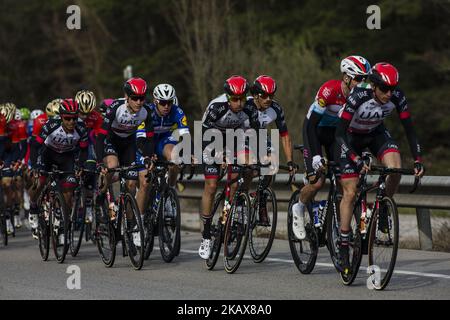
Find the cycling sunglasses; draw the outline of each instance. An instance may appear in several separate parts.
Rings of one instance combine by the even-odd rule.
[[[65,121],[70,122],[76,122],[76,121],[78,118],[79,117],[69,116],[64,116],[60,117]]]
[[[172,105],[173,104],[173,100],[156,100],[156,101],[159,105],[164,107],[168,105]]]
[[[353,76],[353,80],[357,82],[361,82],[366,80],[366,76],[360,75],[358,75],[354,77]]]
[[[130,96],[130,99],[134,101],[145,101],[145,96]]]
[[[233,102],[244,101],[246,100],[246,98],[243,94],[242,96],[230,96],[228,97],[229,101]]]
[[[378,84],[378,88],[384,93],[387,93],[389,91],[393,92],[396,88],[396,86],[390,86],[382,84],[381,84],[379,86]]]
[[[258,94],[260,98],[265,99],[263,100],[270,98],[272,100],[274,96],[274,94],[260,93]]]

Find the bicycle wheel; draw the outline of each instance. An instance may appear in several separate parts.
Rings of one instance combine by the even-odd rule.
[[[224,201],[224,197],[225,197],[223,192],[219,192],[215,197],[212,212],[213,219],[211,223],[211,240],[213,244],[210,257],[205,261],[206,266],[208,270],[212,270],[214,268],[219,256],[223,240],[223,233],[224,225],[220,219],[223,209]]]
[[[224,245],[224,265],[227,273],[234,273],[238,268],[244,256],[249,235],[250,223],[250,216],[251,212],[249,196],[245,192],[241,192],[234,200],[229,212],[225,228]]]
[[[252,206],[252,215],[249,238],[249,249],[254,262],[257,263],[264,261],[270,251],[275,236],[277,221],[277,200],[274,191],[269,187],[262,191],[266,201],[267,221],[260,221],[259,212],[259,202],[256,206]],[[258,201],[258,196],[255,200]]]
[[[374,276],[371,277],[373,286],[377,290],[382,290],[387,286],[394,271],[397,255],[399,239],[399,222],[397,206],[394,200],[389,197],[384,197],[379,204],[379,209],[374,211],[369,232],[369,247],[368,251],[369,257],[369,267],[373,267]]]
[[[8,237],[6,223],[6,219],[2,208],[0,214],[0,231],[2,238],[2,242],[4,246],[7,246],[8,242]]]
[[[104,202],[99,204],[95,206],[95,241],[99,253],[102,260],[106,267],[111,267],[114,265],[116,253],[116,241],[114,223],[110,218],[109,211],[109,204],[105,198]]]
[[[359,229],[357,216],[359,217],[360,210],[358,210],[358,206],[356,206],[352,214],[351,227],[351,232],[352,236],[350,240],[349,249],[349,257],[350,269],[348,272],[344,272],[341,265],[341,258],[339,252],[340,228],[340,221],[339,212],[336,205],[336,211],[331,214],[327,232],[328,246],[333,263],[336,269],[339,273],[342,281],[344,285],[351,285],[355,279],[359,270],[362,257],[362,250],[361,235]]]
[[[180,214],[180,208],[178,196],[176,192],[173,188],[169,188],[163,198],[163,201],[160,206],[159,223],[159,245],[162,258],[166,262],[171,262],[178,252],[178,246],[179,244],[181,219]]]
[[[48,196],[43,197],[41,196],[38,201],[38,206],[39,210],[38,215],[38,225],[37,229],[38,239],[38,244],[41,257],[44,262],[48,260],[50,244],[50,203],[46,200]]]
[[[318,252],[318,239],[316,230],[313,224],[313,220],[309,212],[305,213],[304,218],[306,236],[304,240],[300,240],[294,235],[293,228],[293,213],[292,208],[294,204],[298,203],[299,200],[300,190],[296,190],[292,195],[289,202],[287,217],[288,240],[290,249],[295,265],[302,274],[307,274],[311,273],[315,266]]]
[[[144,229],[142,223],[139,209],[138,209],[136,201],[134,197],[131,193],[127,192],[124,196],[124,204],[123,209],[122,220],[124,232],[123,236],[125,241],[126,250],[128,254],[130,260],[135,270],[139,270],[142,268],[144,259]],[[126,217],[128,213],[129,217]]]
[[[78,189],[75,193],[74,206],[71,211],[71,219],[70,236],[70,251],[73,258],[78,254],[83,238],[83,233],[85,228],[86,202],[85,192]]]
[[[147,260],[153,250],[154,242],[154,233],[153,218],[154,220],[152,209],[148,209],[144,216],[143,226],[144,228],[144,259]]]
[[[51,206],[50,215],[50,225],[51,237],[52,245],[55,256],[58,263],[63,263],[69,248],[69,242],[70,222],[69,217],[67,213],[64,199],[63,195],[59,191],[55,191],[54,202]]]

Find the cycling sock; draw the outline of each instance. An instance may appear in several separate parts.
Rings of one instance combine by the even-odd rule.
[[[340,233],[341,246],[348,246],[350,241],[350,231],[345,231],[341,230]]]
[[[201,215],[201,218],[204,224],[204,229],[202,235],[204,239],[211,239],[211,234],[210,234],[212,219],[211,217],[205,217]]]
[[[15,216],[19,216],[20,212],[20,204],[16,203],[14,206],[14,214]]]

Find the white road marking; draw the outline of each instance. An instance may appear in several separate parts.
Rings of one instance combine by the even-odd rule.
[[[435,278],[448,279],[450,280],[450,275],[440,274],[431,273],[427,273],[411,271],[398,270],[394,270],[394,274],[407,275],[411,275],[418,276]],[[290,263],[294,263],[294,261],[293,260],[274,258],[266,258],[265,261],[279,262]],[[334,265],[330,263],[316,263],[317,266],[327,267],[331,267],[334,268]],[[197,254],[198,256],[198,251],[192,250],[180,250],[180,252],[193,254]],[[244,256],[245,259],[252,259],[252,257],[250,256]],[[365,272],[366,268],[364,267],[360,267],[360,270],[362,270]]]

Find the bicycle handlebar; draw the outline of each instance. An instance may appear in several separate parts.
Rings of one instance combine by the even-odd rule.
[[[394,174],[396,173],[406,175],[415,175],[415,173],[414,169],[397,168],[393,168],[382,166],[372,165],[374,166],[371,166],[369,171],[376,172],[386,175],[387,174]],[[410,193],[414,193],[417,189],[420,183],[421,177],[417,176],[415,176],[414,183],[412,189],[408,192]],[[358,188],[359,188],[361,184],[363,179],[360,179],[360,183],[358,183]]]

